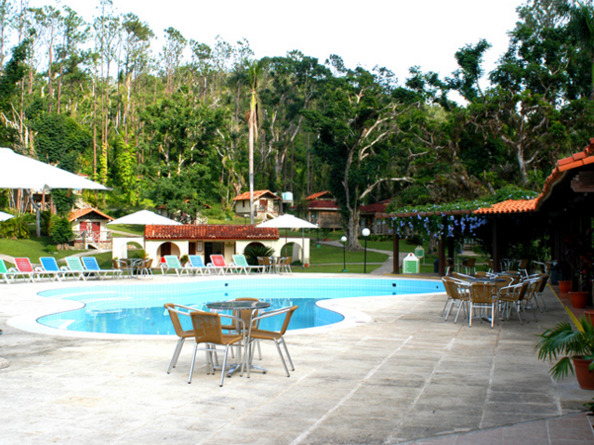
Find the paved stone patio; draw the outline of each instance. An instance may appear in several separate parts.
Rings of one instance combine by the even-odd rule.
[[[236,376],[226,379],[224,388],[218,387],[218,376],[205,375],[203,356],[199,357],[192,384],[187,384],[192,345],[185,345],[176,368],[168,375],[166,371],[177,338],[123,340],[78,338],[28,332],[15,327],[23,315],[35,316],[72,306],[70,302],[38,297],[36,291],[83,284],[79,282],[0,285],[0,354],[10,365],[0,371],[0,397],[2,401],[1,444],[273,444],[393,444],[424,439],[445,440],[469,432],[491,432],[494,427],[530,425],[531,420],[553,420],[582,410],[582,404],[592,400],[592,392],[580,390],[573,376],[557,384],[548,375],[549,364],[538,361],[535,350],[536,334],[565,316],[564,311],[550,288],[545,293],[549,311],[537,314],[539,321],[521,324],[516,320],[503,322],[492,330],[487,322],[475,321],[470,329],[463,321],[445,323],[440,316],[445,295],[419,295],[332,300],[329,305],[367,314],[370,320],[341,327],[286,334],[287,342],[297,369],[287,379],[273,344],[262,344],[263,362],[269,374],[252,374],[251,378]],[[153,282],[174,281],[174,277],[154,277]]]

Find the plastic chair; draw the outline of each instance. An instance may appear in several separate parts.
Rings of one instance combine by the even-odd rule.
[[[34,270],[29,258],[23,257],[15,258],[15,265],[18,272],[14,275],[22,276],[20,277],[26,278],[33,282],[39,276],[39,272]]]
[[[66,268],[62,269],[58,266],[56,259],[53,257],[40,257],[41,266],[36,268],[39,274],[40,278],[45,276],[53,280],[61,281],[65,277],[67,273],[71,273]]]
[[[284,335],[289,325],[292,316],[298,306],[294,306],[266,312],[252,319],[248,335],[248,346],[247,359],[248,363],[247,370],[247,376],[250,377],[250,365],[252,360],[253,352],[251,345],[255,340],[266,340],[274,342],[288,377],[291,377],[286,362],[281,349],[282,344],[293,372],[295,368],[284,339]],[[259,329],[258,325],[261,320],[270,317],[286,314],[280,331],[271,331]]]
[[[113,279],[122,275],[122,269],[102,269],[99,265],[95,257],[90,256],[88,257],[82,257],[82,262],[86,270],[90,272],[95,273],[99,278],[104,277],[111,275]]]
[[[11,282],[10,280],[15,278],[15,273],[18,271],[14,268],[7,268],[5,263],[3,259],[0,258],[0,275],[4,280],[7,284]]]
[[[209,271],[202,258],[202,256],[198,255],[188,255],[189,262],[186,266],[189,270],[197,274],[199,271],[202,276]]]
[[[250,265],[247,261],[245,255],[241,254],[233,254],[234,267],[237,273],[245,272],[246,276],[251,271],[255,270],[258,271],[264,271],[265,267],[261,265]]]
[[[84,267],[79,257],[67,257],[66,260],[68,269],[73,275],[78,277],[78,279],[86,280],[87,277],[93,274],[93,272],[87,271]]]
[[[210,255],[211,262],[207,266],[211,268],[211,270],[216,270],[220,274],[225,274],[233,271],[234,267],[231,265],[227,265],[223,255],[219,254],[214,254]]]
[[[167,274],[170,269],[174,270],[177,276],[182,276],[185,272],[185,274],[189,275],[189,269],[181,265],[179,259],[174,255],[165,255],[164,258],[165,262],[161,263],[160,267],[163,275]]]

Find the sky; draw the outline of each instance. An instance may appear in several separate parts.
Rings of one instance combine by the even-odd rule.
[[[230,43],[246,38],[257,59],[267,56],[282,56],[295,49],[322,62],[331,54],[340,55],[348,69],[360,66],[369,69],[379,65],[394,72],[400,81],[404,81],[411,66],[420,66],[423,71],[435,71],[446,77],[457,68],[454,52],[468,44],[475,44],[483,37],[493,46],[485,56],[485,68],[489,72],[506,49],[509,41],[508,32],[513,29],[517,20],[516,8],[526,2],[518,0],[301,0],[294,1],[277,0],[112,0],[117,13],[132,12],[149,25],[157,37],[162,37],[164,28],[173,27],[178,29],[187,40],[192,39],[213,46],[217,35]],[[88,20],[97,15],[99,0],[60,0],[61,4],[69,6]],[[31,5],[48,4],[48,0],[31,0]]]

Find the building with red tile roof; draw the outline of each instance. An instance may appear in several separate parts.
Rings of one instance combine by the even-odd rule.
[[[283,199],[269,190],[258,190],[253,192],[253,197],[254,217],[258,219],[275,217],[279,216]],[[245,217],[250,217],[250,194],[249,191],[241,194],[233,198],[234,206],[234,210],[237,215]]]
[[[175,255],[179,257],[186,255],[201,255],[207,263],[211,254],[222,254],[228,263],[232,261],[232,255],[239,253],[243,253],[248,245],[259,244],[272,248],[276,256],[280,256],[281,252],[285,245],[290,245],[288,249],[292,258],[301,258],[301,251],[302,247],[305,260],[309,263],[309,237],[304,244],[302,238],[280,237],[278,228],[261,228],[251,225],[146,225],[145,230],[144,243],[146,254],[151,258],[159,260],[166,255]]]
[[[89,247],[100,248],[111,248],[111,231],[107,231],[107,223],[115,219],[97,209],[89,207],[90,208],[76,209],[71,211],[68,217],[72,227],[73,232],[75,236],[74,243],[75,247],[85,249]]]

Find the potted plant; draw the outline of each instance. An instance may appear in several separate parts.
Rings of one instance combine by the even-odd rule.
[[[539,359],[544,360],[548,359],[555,360],[559,359],[550,370],[552,377],[556,380],[564,379],[569,373],[575,374],[579,384],[582,389],[594,390],[594,328],[592,322],[585,317],[578,319],[566,306],[565,308],[574,325],[567,321],[560,322],[552,329],[548,329],[539,335],[540,340],[537,345]]]
[[[184,267],[189,261],[189,256],[187,255],[182,255],[180,258],[180,262]]]

